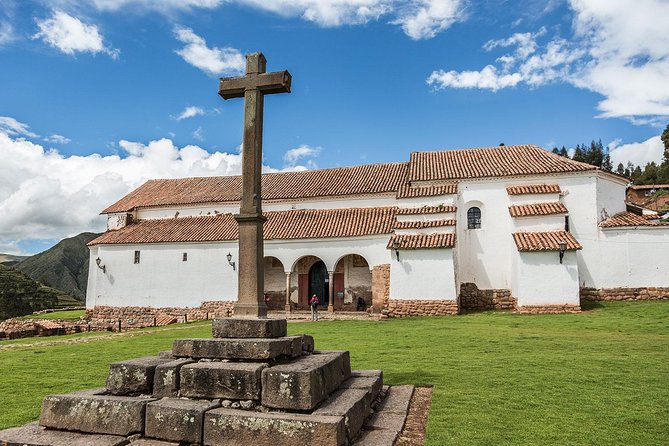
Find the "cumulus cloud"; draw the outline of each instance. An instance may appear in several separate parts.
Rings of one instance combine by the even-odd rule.
[[[0,116],[0,132],[12,136],[18,136],[34,138],[38,137],[38,135],[28,130],[30,126],[24,123],[20,122],[15,119],[11,117],[4,116]]]
[[[221,0],[92,0],[93,5],[100,10],[111,11],[116,11],[133,7],[161,12],[168,12],[174,10],[188,10],[196,8],[205,9],[212,9],[221,5],[225,1]]]
[[[302,159],[308,158],[312,158],[317,157],[320,153],[322,149],[319,147],[312,147],[308,145],[300,145],[302,146],[288,150],[283,157],[286,167],[295,167],[298,161]],[[311,159],[307,161],[307,167],[312,168],[317,168],[315,160]]]
[[[392,22],[401,26],[406,35],[415,40],[426,39],[430,39],[451,26],[455,22],[461,20],[464,16],[462,9],[462,2],[459,0],[422,0],[409,2],[405,7],[399,9],[398,18]]]
[[[194,106],[187,106],[179,115],[174,118],[178,121],[179,121],[190,118],[200,115],[204,115],[205,113],[204,109],[200,107]]]
[[[81,20],[62,11],[53,11],[52,17],[36,21],[40,31],[33,36],[33,39],[40,39],[51,46],[68,55],[73,55],[78,52],[88,52],[94,54],[101,53],[106,54],[114,59],[118,58],[120,51],[104,44],[104,40],[96,25],[84,24]]]
[[[427,79],[427,83],[436,89],[453,88],[477,88],[495,91],[523,83],[535,88],[553,82],[567,83],[599,94],[604,98],[598,103],[599,116],[607,118],[625,118],[636,124],[656,124],[669,114],[669,50],[669,29],[658,17],[669,17],[669,3],[662,0],[622,0],[611,2],[596,0],[571,0],[570,5],[574,15],[572,33],[569,39],[555,37],[542,45],[536,40],[546,34],[544,27],[535,33],[517,33],[507,38],[489,41],[482,47],[487,51],[515,46],[515,51],[497,57],[494,64],[489,64],[478,71],[435,70]]]
[[[175,27],[174,32],[177,39],[186,45],[184,47],[176,51],[186,62],[212,76],[217,76],[227,74],[239,74],[243,72],[245,67],[245,59],[239,50],[228,47],[221,48],[215,47],[211,48],[207,47],[205,39],[195,34],[192,29],[184,27]]]
[[[38,239],[59,239],[86,231],[103,231],[105,226],[104,218],[98,216],[100,211],[149,179],[228,175],[240,174],[242,154],[218,152],[211,153],[196,145],[178,147],[169,139],[154,140],[147,143],[124,140],[119,141],[120,155],[110,155],[66,156],[54,149],[49,150],[38,144],[0,132],[0,153],[4,154],[0,168],[0,252],[18,252],[17,242]],[[286,170],[303,170],[305,166],[296,165]],[[266,172],[278,171],[268,166],[262,166]]]
[[[50,136],[45,138],[44,137],[44,141],[52,143],[61,144],[66,145],[64,144],[69,144],[72,140],[64,136],[58,134],[54,134]]]
[[[659,135],[650,138],[642,142],[623,144],[618,140],[611,142],[608,146],[610,150],[611,159],[614,169],[621,162],[625,167],[628,162],[632,162],[635,166],[644,166],[648,163],[652,162],[661,163],[663,156],[664,147]]]

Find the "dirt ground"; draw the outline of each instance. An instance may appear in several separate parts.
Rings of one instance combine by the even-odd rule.
[[[431,404],[432,391],[432,387],[416,387],[410,403],[408,416],[404,427],[396,443],[396,446],[423,446],[425,442],[425,438],[428,416]]]

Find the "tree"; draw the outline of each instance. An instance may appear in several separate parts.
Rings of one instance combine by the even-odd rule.
[[[569,157],[568,152],[568,151],[565,146],[562,146],[561,150],[560,148],[560,155],[564,157]]]
[[[661,135],[661,139],[663,143],[664,147],[663,161],[663,165],[669,165],[669,124],[668,124]]]
[[[586,159],[585,152],[578,143],[574,151],[574,155],[572,157],[573,160],[581,162],[587,162]]]
[[[617,174],[625,176],[625,168],[623,164],[621,163],[619,163],[616,169],[616,172]]]
[[[613,168],[611,159],[609,151],[609,149],[607,148],[601,165],[601,169],[605,171],[611,172]]]

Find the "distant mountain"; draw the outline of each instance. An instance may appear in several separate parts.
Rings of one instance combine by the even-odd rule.
[[[4,264],[6,266],[11,266],[16,264],[23,260],[27,259],[29,257],[27,256],[20,256],[8,254],[1,254],[0,252],[0,264]]]
[[[100,235],[87,232],[63,240],[48,250],[30,257],[13,266],[36,281],[69,294],[82,302],[85,301],[88,273],[89,250],[86,244]]]
[[[0,320],[18,316],[26,315],[38,310],[52,308],[59,308],[69,306],[81,305],[81,302],[75,299],[71,296],[63,292],[43,285],[31,279],[21,272],[7,266],[0,264]]]

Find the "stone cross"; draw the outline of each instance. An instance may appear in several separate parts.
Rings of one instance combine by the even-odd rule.
[[[244,97],[244,122],[242,168],[242,192],[240,212],[235,218],[239,224],[238,299],[234,307],[234,316],[239,317],[247,317],[266,318],[267,308],[264,301],[264,273],[263,224],[266,219],[262,216],[261,190],[262,142],[264,95],[278,93],[290,93],[291,77],[289,71],[266,73],[266,60],[261,52],[246,55],[246,76],[219,79],[219,94],[224,99]]]

